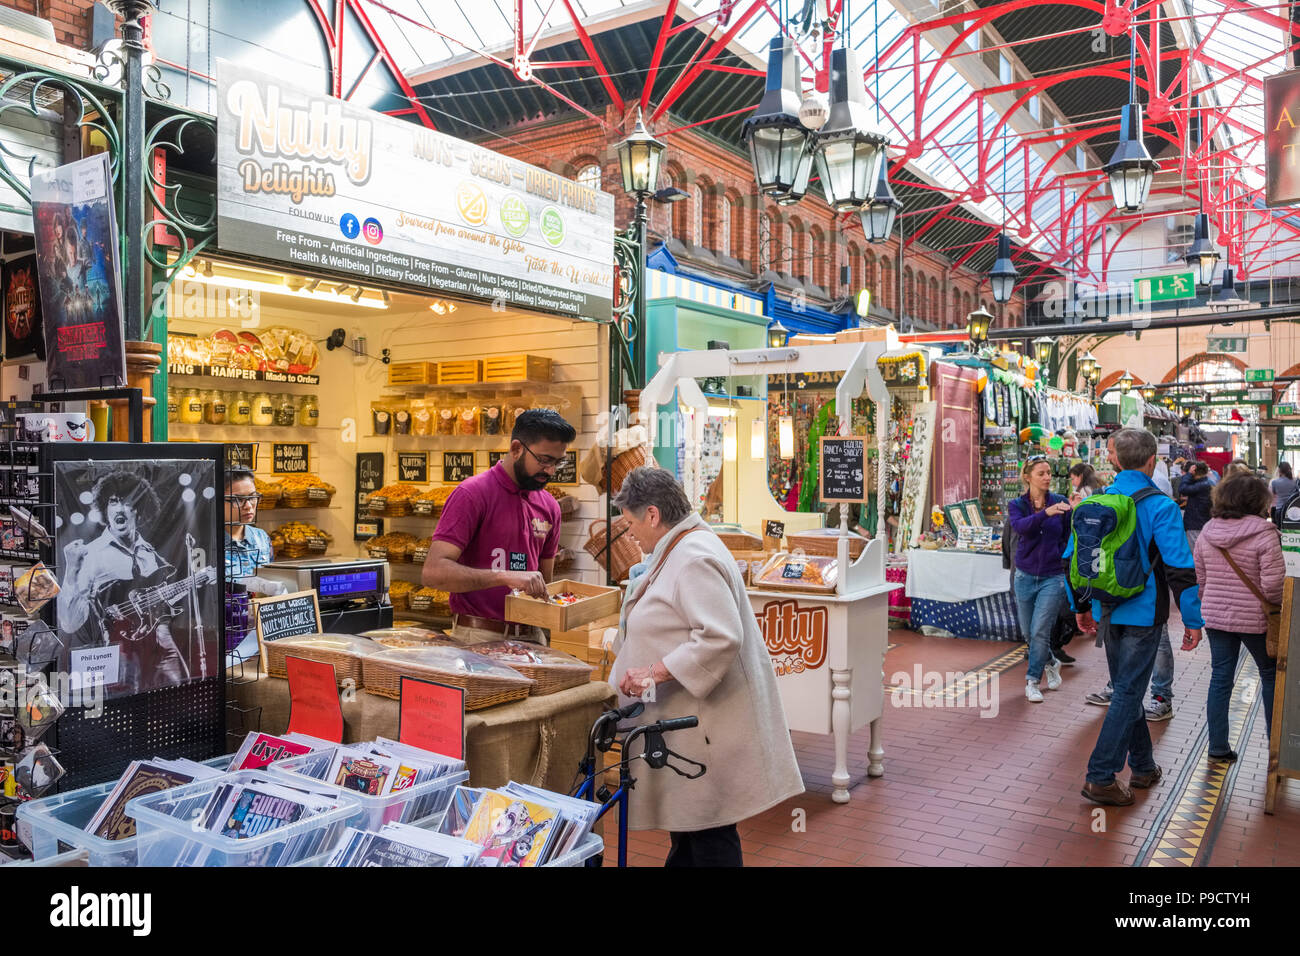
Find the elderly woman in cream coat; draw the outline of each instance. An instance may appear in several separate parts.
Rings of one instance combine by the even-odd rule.
[[[631,533],[649,557],[636,569],[624,603],[611,682],[628,698],[648,699],[644,721],[694,715],[700,720],[697,728],[670,733],[664,740],[670,749],[708,766],[704,776],[691,781],[666,770],[639,773],[631,809],[631,829],[668,829],[672,842],[666,866],[741,866],[741,845],[736,824],[804,791],[768,652],[734,560],[718,537],[691,507],[681,486],[669,472],[647,466],[630,472],[614,502],[631,524]]]

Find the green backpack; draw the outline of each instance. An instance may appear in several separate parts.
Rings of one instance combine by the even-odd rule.
[[[1112,607],[1142,593],[1151,570],[1149,559],[1139,540],[1136,504],[1144,498],[1162,493],[1154,487],[1145,487],[1132,495],[1109,493],[1094,494],[1080,502],[1073,510],[1071,521],[1073,548],[1069,570],[1069,581],[1075,590]]]

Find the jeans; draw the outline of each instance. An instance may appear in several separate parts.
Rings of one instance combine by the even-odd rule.
[[[1134,773],[1150,773],[1155,767],[1152,743],[1143,708],[1143,697],[1153,670],[1161,633],[1159,626],[1112,625],[1107,618],[1099,623],[1113,687],[1113,694],[1087,768],[1087,782],[1103,786],[1110,785],[1127,762]]]
[[[1174,672],[1174,659],[1170,636],[1167,622],[1161,626],[1161,630],[1150,686],[1150,692],[1153,697],[1160,697],[1172,703],[1172,687]]]
[[[1029,645],[1027,680],[1035,682],[1040,681],[1045,666],[1054,661],[1051,649],[1051,639],[1057,618],[1067,601],[1064,575],[1037,576],[1016,570],[1014,587],[1020,627]]]
[[[732,825],[690,832],[670,832],[671,847],[664,867],[743,867],[741,842],[736,825]]]
[[[117,645],[120,649],[120,680],[133,693],[182,684],[189,680],[188,667],[175,643],[169,624],[161,622],[156,629],[152,639],[148,637],[136,642],[123,641]]]
[[[1199,528],[1198,530],[1186,530],[1185,533],[1188,543],[1190,549],[1194,552],[1196,541],[1201,532]]]
[[[1210,754],[1225,755],[1230,749],[1229,741],[1228,708],[1234,684],[1234,674],[1241,646],[1244,645],[1255,661],[1260,674],[1260,692],[1263,696],[1266,720],[1266,732],[1271,735],[1276,669],[1276,660],[1267,656],[1265,635],[1230,632],[1207,628],[1205,632],[1210,644],[1212,663],[1212,671],[1207,702],[1207,715]]]

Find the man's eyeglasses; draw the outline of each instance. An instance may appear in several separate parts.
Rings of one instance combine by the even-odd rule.
[[[562,457],[558,458],[550,456],[540,456],[534,453],[530,447],[520,442],[525,449],[537,462],[543,469],[556,469],[563,465],[566,459]]]
[[[226,502],[241,508],[246,505],[258,505],[262,499],[262,494],[255,494],[242,496],[234,495],[229,495],[225,496]]]

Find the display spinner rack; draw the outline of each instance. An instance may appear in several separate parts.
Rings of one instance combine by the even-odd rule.
[[[217,609],[202,626],[216,637],[214,652],[206,656],[210,673],[184,683],[103,700],[102,713],[95,717],[84,707],[69,707],[48,736],[53,737],[66,773],[58,785],[62,792],[117,778],[132,760],[144,757],[208,759],[225,752],[225,620],[217,600]],[[56,465],[61,462],[113,462],[129,470],[133,462],[143,467],[163,460],[213,462],[214,493],[211,524],[196,529],[193,555],[199,553],[216,569],[215,594],[224,594],[223,528],[224,502],[224,454],[221,444],[47,443],[36,445],[40,500],[34,507],[53,538],[30,555],[4,555],[19,559],[37,557],[59,577],[62,554],[58,553],[56,525],[61,514],[78,512],[85,505],[79,501],[61,501],[55,484]],[[57,598],[42,609],[41,619],[57,631]],[[178,529],[164,514],[154,535]],[[190,568],[178,568],[178,577],[193,572],[198,566],[192,563]]]

